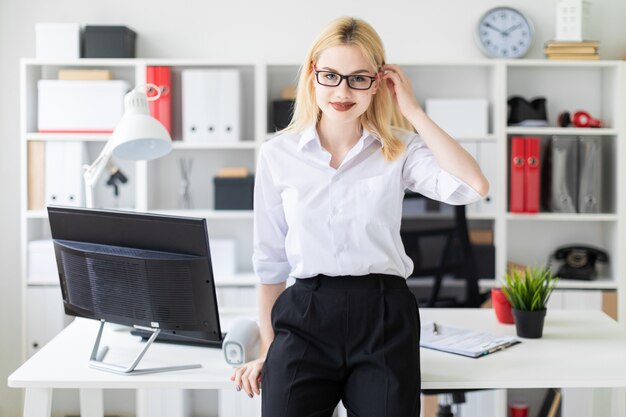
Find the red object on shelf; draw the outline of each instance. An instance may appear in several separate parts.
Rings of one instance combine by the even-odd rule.
[[[510,190],[509,188],[510,199],[509,210],[513,213],[521,213],[525,212],[525,168],[524,170],[526,153],[525,152],[525,137],[512,137],[511,142],[510,176]]]
[[[524,184],[525,188],[525,211],[529,213],[535,213],[539,212],[540,204],[540,170],[541,166],[540,159],[540,139],[537,137],[527,137],[525,140],[525,163],[524,168],[525,176],[525,180]]]
[[[171,127],[171,68],[166,66],[147,66],[146,82],[150,84],[154,84],[159,88],[161,95],[156,101],[149,101],[151,115],[161,122],[171,135],[172,134]],[[156,92],[148,90],[148,97],[156,96]]]

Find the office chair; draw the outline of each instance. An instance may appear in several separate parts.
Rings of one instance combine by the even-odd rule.
[[[416,217],[404,222],[401,231],[401,237],[407,253],[414,263],[414,270],[409,280],[430,277],[435,278],[428,298],[425,302],[427,307],[463,307],[467,308],[478,307],[487,299],[487,293],[480,294],[478,283],[479,278],[477,265],[470,241],[466,215],[466,209],[465,205],[453,206],[436,202],[441,207],[440,212],[449,212],[450,216],[442,215],[442,219],[430,217]],[[465,393],[472,390],[422,390],[423,395],[438,395],[440,399],[437,417],[453,417],[450,405],[465,403]],[[465,280],[464,293],[464,298],[460,301],[455,298],[440,296],[444,279],[448,274]],[[416,193],[406,193],[405,198],[411,199],[420,198],[425,199],[426,205],[433,204],[433,201]],[[418,304],[423,304],[423,300],[418,300]]]
[[[436,202],[444,208],[439,212],[449,212],[452,216],[430,217],[417,217],[402,223],[401,236],[407,254],[412,260],[414,264],[414,270],[408,280],[430,277],[434,279],[426,307],[478,307],[486,300],[486,294],[480,294],[478,283],[478,269],[469,236],[465,205],[453,206]],[[441,296],[442,285],[446,275],[461,278],[465,281],[463,300],[459,301]],[[428,204],[433,201],[416,193],[407,193],[404,199],[425,198]]]

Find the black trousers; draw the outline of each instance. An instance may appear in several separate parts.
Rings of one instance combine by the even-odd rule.
[[[296,284],[286,289],[276,301],[271,314],[275,338],[268,351],[262,374],[262,417],[331,417],[336,406],[341,399],[350,417],[419,417],[420,404],[419,317],[416,300],[402,277],[378,274],[363,276],[329,277],[320,275],[316,277],[296,280]]]

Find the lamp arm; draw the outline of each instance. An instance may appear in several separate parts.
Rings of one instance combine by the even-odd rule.
[[[85,200],[87,208],[93,208],[94,206],[93,189],[104,169],[111,158],[112,152],[111,140],[109,140],[95,161],[90,165],[83,165],[83,175],[85,186]]]

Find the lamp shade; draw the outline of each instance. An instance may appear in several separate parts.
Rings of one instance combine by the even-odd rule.
[[[125,95],[125,112],[110,138],[113,156],[126,160],[152,160],[165,155],[170,152],[172,145],[170,135],[163,125],[150,115],[146,94],[138,90],[134,90]]]

